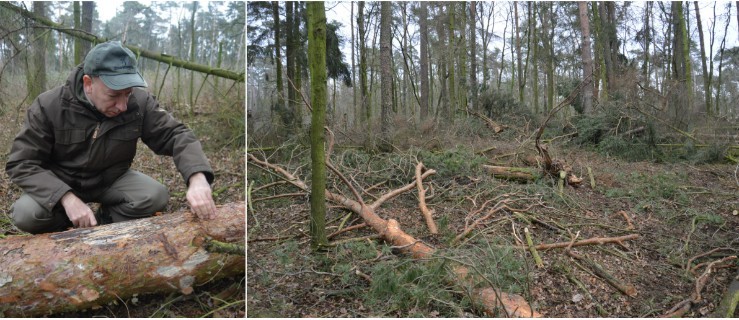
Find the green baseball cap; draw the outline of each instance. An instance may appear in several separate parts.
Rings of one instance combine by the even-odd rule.
[[[121,90],[133,87],[147,87],[147,83],[139,72],[136,66],[136,58],[133,52],[127,48],[123,47],[119,41],[111,41],[96,45],[87,55],[84,61],[84,73],[91,76],[98,76],[109,89],[116,90]]]

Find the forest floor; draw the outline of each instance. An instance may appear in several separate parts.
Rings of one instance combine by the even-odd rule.
[[[122,299],[96,309],[53,315],[67,317],[245,317],[245,275],[233,277],[228,277],[196,287],[192,294],[186,295],[179,293],[167,295],[155,294],[143,294],[139,296]],[[245,198],[244,174],[243,119],[243,111],[236,110],[234,115],[219,114],[203,110],[197,110],[192,117],[176,112],[175,117],[181,120],[193,130],[200,140],[214,170],[216,178],[212,186],[215,201],[217,205],[233,202],[243,202]],[[170,188],[170,198],[165,214],[190,210],[185,197],[186,185],[170,157],[155,155],[144,143],[139,142],[137,155],[131,168],[150,176],[166,185]],[[21,190],[11,182],[3,169],[0,175],[0,237],[24,234],[10,223],[9,215],[12,204],[21,195]],[[18,113],[14,110],[8,110],[4,113],[0,112],[0,140],[0,165],[4,169],[13,139],[20,128],[25,117],[25,112]],[[232,124],[227,123],[222,117],[230,117],[237,120]],[[96,204],[90,204],[95,208]]]
[[[405,232],[437,249],[433,257],[420,261],[396,253],[392,245],[381,241],[368,226],[330,238],[332,245],[323,251],[311,252],[309,234],[310,203],[306,195],[260,199],[300,191],[283,183],[264,189],[257,188],[280,179],[249,163],[247,171],[256,191],[252,195],[253,210],[247,216],[247,317],[475,317],[484,315],[472,305],[465,288],[451,284],[447,267],[450,261],[464,261],[501,291],[522,295],[544,317],[654,317],[663,315],[696,292],[696,283],[711,262],[727,259],[725,263],[717,263],[705,277],[699,297],[684,317],[708,317],[714,312],[739,269],[736,259],[726,258],[739,255],[739,183],[736,164],[712,164],[629,162],[564,143],[553,143],[549,149],[553,158],[565,160],[584,181],[578,189],[567,185],[560,194],[556,182],[548,178],[526,183],[496,179],[482,170],[480,164],[526,166],[524,159],[536,154],[529,132],[478,135],[462,139],[444,138],[444,132],[415,141],[424,148],[408,147],[393,153],[370,154],[338,144],[332,156],[333,163],[356,184],[368,204],[390,190],[414,181],[414,171],[417,161],[438,172],[424,180],[428,204],[439,227],[439,235],[430,235],[419,209],[418,193],[415,188],[382,205],[376,212],[381,218],[397,220]],[[523,228],[529,229],[535,245],[601,237],[639,235],[633,240],[576,247],[572,251],[595,262],[623,286],[635,288],[636,295],[626,295],[597,275],[593,268],[567,255],[563,249],[539,250],[543,266],[537,267],[530,251],[513,248],[525,244]],[[253,151],[254,156],[284,167],[309,183],[309,151],[299,144],[274,151]],[[326,217],[328,233],[363,222],[358,216],[331,203]],[[514,210],[500,210],[457,244],[452,241],[472,219],[486,213],[496,202],[506,199]],[[342,183],[330,173],[328,186],[334,192]],[[353,198],[346,188],[339,187],[347,197]],[[596,185],[590,184],[589,167]],[[415,144],[410,137],[404,143]]]

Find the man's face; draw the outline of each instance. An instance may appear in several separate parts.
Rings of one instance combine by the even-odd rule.
[[[98,111],[107,117],[112,118],[126,111],[129,97],[132,92],[132,88],[129,88],[121,90],[113,90],[109,88],[98,78],[93,78],[87,75],[83,75],[83,87],[86,94]]]

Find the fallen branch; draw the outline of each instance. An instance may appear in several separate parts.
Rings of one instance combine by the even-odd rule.
[[[427,225],[431,234],[438,234],[438,229],[432,216],[433,211],[428,208],[426,204],[425,195],[425,190],[422,183],[421,172],[424,166],[423,166],[422,162],[419,162],[416,167],[415,174],[419,197],[419,207],[423,215]]]
[[[694,287],[694,291],[689,298],[682,301],[677,304],[663,315],[659,317],[680,317],[689,311],[693,305],[699,303],[702,299],[702,295],[701,293],[708,281],[709,276],[713,271],[715,265],[724,263],[731,260],[737,259],[737,256],[731,256],[715,261],[714,261],[707,265],[706,269],[700,277],[696,281]]]
[[[384,202],[393,198],[416,187],[416,181],[386,193],[373,203],[368,205],[348,198],[342,195],[326,191],[326,199],[335,202],[360,215],[366,223],[382,236],[389,243],[400,252],[409,254],[415,258],[430,258],[436,250],[404,232],[397,221],[393,219],[384,220],[375,213],[376,208]],[[522,296],[503,293],[496,295],[494,288],[477,289],[473,301],[480,302],[484,313],[489,316],[495,316],[501,307],[511,315],[521,317],[541,317],[540,313],[534,312]],[[260,166],[270,168],[284,176],[290,182],[304,190],[310,191],[305,183],[278,166],[269,163],[258,159],[251,154],[247,154],[249,160]],[[454,268],[456,278],[465,282],[467,278],[466,268]],[[435,173],[435,170],[428,170],[420,176],[423,178]]]
[[[609,284],[623,293],[631,297],[635,297],[637,294],[636,288],[632,285],[627,283],[623,283],[617,279],[603,268],[600,264],[584,256],[573,252],[569,248],[564,251],[570,256],[580,261],[589,267],[597,275],[603,279]]]
[[[619,214],[624,218],[628,225],[626,229],[629,230],[634,230],[635,228],[633,224],[631,219],[626,211],[622,210],[617,213]]]
[[[367,226],[367,224],[366,223],[362,223],[360,224],[354,225],[337,231],[327,236],[328,239],[330,239],[342,233],[358,229],[360,229]]]
[[[548,244],[541,244],[534,247],[538,250],[547,250],[557,248],[565,248],[571,245],[574,247],[589,245],[602,245],[608,243],[617,243],[623,246],[623,241],[632,240],[636,239],[640,236],[637,234],[631,234],[626,236],[614,237],[608,237],[604,238],[598,237],[579,241],[572,243],[567,242],[563,242]],[[522,249],[528,249],[528,247],[522,246],[518,246],[515,248]]]
[[[544,267],[543,262],[536,249],[533,244],[533,240],[528,229],[529,228],[524,228],[524,232],[527,244],[537,266],[537,267],[542,268]]]
[[[0,241],[0,314],[6,317],[28,317],[41,316],[102,306],[120,298],[125,299],[136,294],[170,292],[192,293],[194,287],[214,279],[243,274],[245,267],[244,256],[238,255],[212,253],[206,249],[209,239],[230,243],[243,243],[245,232],[244,215],[245,203],[234,203],[218,207],[216,218],[212,220],[201,220],[191,212],[169,214],[90,228],[73,229],[69,231],[31,236],[12,236]]]

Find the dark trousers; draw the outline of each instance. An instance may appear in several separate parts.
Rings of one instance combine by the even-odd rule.
[[[166,207],[169,197],[169,193],[166,187],[152,178],[134,170],[128,170],[109,187],[98,191],[84,192],[71,191],[84,202],[95,202],[101,204],[102,211],[109,215],[113,222],[123,221],[151,216],[158,211],[163,211]],[[73,226],[60,202],[50,211],[38,203],[30,196],[24,193],[13,205],[11,216],[14,225],[23,231],[35,234],[62,231]],[[97,216],[99,226],[101,222]]]

